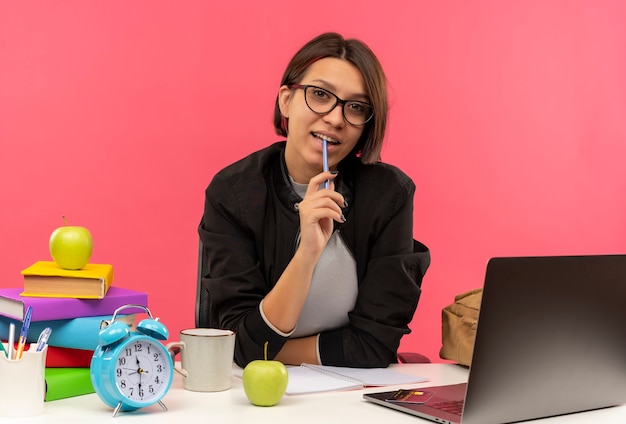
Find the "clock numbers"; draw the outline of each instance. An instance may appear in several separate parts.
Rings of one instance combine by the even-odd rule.
[[[123,349],[122,355],[118,357],[115,375],[118,389],[127,397],[139,401],[145,401],[160,396],[162,392],[168,388],[166,383],[170,380],[170,368],[166,350],[160,343],[149,340],[136,341]]]

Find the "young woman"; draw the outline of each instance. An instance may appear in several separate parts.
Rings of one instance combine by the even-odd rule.
[[[410,331],[408,327],[417,306],[422,278],[429,264],[430,256],[427,247],[413,239],[413,200],[415,185],[401,170],[379,161],[387,117],[387,97],[385,76],[377,58],[366,45],[355,39],[345,39],[337,33],[325,33],[310,41],[297,52],[286,69],[277,95],[274,122],[277,133],[286,139],[254,153],[220,171],[207,188],[204,214],[199,227],[206,268],[203,284],[211,296],[211,326],[231,329],[236,332],[235,362],[241,366],[263,357],[264,344],[268,341],[268,357],[290,364],[310,363],[354,367],[383,367],[395,361],[400,338]],[[323,171],[325,144],[327,148],[328,171]]]

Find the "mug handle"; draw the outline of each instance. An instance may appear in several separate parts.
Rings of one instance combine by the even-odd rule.
[[[174,366],[174,370],[180,374],[184,377],[188,377],[188,372],[181,367],[180,369],[176,367],[176,363],[175,359],[176,355],[182,351],[185,347],[185,344],[182,340],[177,342],[172,342],[166,345],[166,349],[167,349],[172,359]]]

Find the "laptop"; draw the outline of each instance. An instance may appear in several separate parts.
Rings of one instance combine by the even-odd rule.
[[[471,367],[467,383],[447,386],[427,387],[402,392],[392,391],[364,394],[364,398],[368,401],[440,423],[495,424],[516,422],[626,404],[626,255],[597,255],[593,256],[564,256],[492,258],[488,262]],[[456,411],[451,409],[462,404]]]

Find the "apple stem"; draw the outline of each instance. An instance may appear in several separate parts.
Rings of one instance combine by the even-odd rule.
[[[65,216],[63,214],[62,218],[64,221],[66,226],[69,225]]]
[[[267,355],[268,343],[270,342],[266,341],[264,345],[264,360],[267,361]]]

